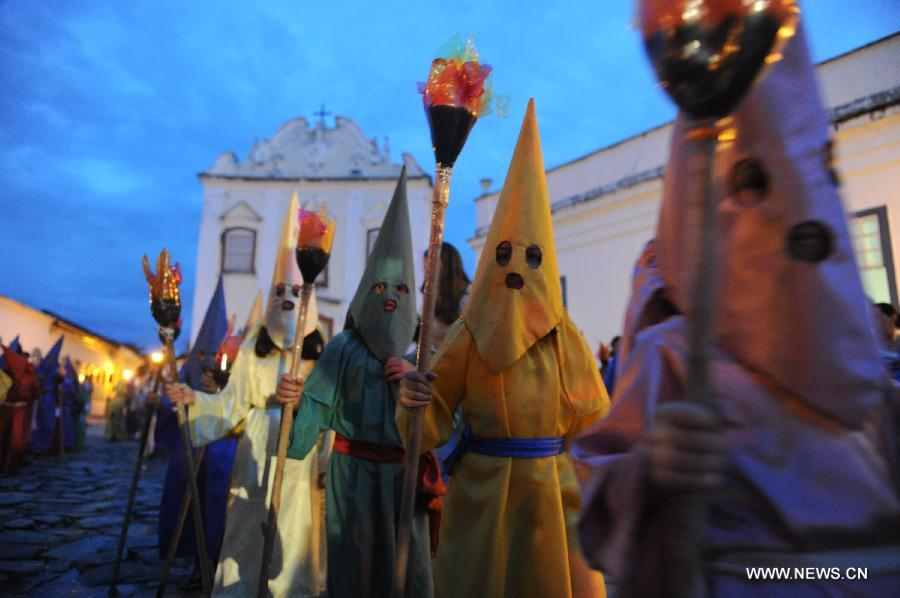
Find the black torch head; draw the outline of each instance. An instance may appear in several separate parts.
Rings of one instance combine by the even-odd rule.
[[[442,104],[429,106],[426,112],[428,119],[436,162],[444,167],[452,167],[458,157],[478,117],[467,108]]]
[[[151,312],[157,323],[164,327],[171,328],[177,324],[180,316],[180,303],[177,299],[167,298],[159,298],[153,297],[151,300]]]

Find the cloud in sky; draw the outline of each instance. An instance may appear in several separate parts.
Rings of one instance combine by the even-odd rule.
[[[432,54],[453,33],[474,34],[483,59],[494,66],[494,89],[511,97],[510,117],[482,119],[455,168],[453,199],[448,213],[447,238],[462,249],[471,272],[475,263],[464,241],[474,232],[474,203],[482,176],[501,185],[526,101],[535,96],[548,168],[664,122],[674,115],[673,107],[656,87],[632,26],[632,2],[383,2],[177,2],[170,0],[113,3],[9,0],[0,4],[0,226],[6,246],[0,265],[0,293],[55,312],[109,336],[147,346],[155,343],[138,259],[167,245],[185,269],[185,305],[190,305],[202,193],[197,177],[224,150],[245,157],[254,139],[271,136],[285,121],[300,115],[310,118],[322,102],[331,112],[354,119],[370,137],[389,137],[395,161],[403,150],[412,153],[426,170],[433,164],[428,133],[415,83],[425,77]],[[861,0],[850,5],[836,0],[806,0],[806,21],[816,59],[824,59],[894,32],[900,11],[892,0]]]

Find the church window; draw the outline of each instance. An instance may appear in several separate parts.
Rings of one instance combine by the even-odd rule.
[[[852,215],[850,219],[850,230],[857,261],[865,292],[873,302],[885,302],[897,305],[897,295],[893,259],[886,207],[881,206],[876,208],[865,210]]]
[[[223,273],[254,273],[256,231],[246,228],[231,228],[224,231],[222,235],[222,262],[221,269]]]

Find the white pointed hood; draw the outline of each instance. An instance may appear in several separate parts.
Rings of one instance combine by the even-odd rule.
[[[274,344],[284,351],[291,347],[295,335],[297,312],[300,300],[300,288],[303,282],[296,260],[295,251],[299,227],[299,203],[296,191],[290,201],[276,252],[276,260],[269,292],[264,322],[267,331]],[[313,293],[308,308],[304,336],[315,330],[318,318],[315,294]]]
[[[720,257],[717,286],[720,298],[716,329],[716,343],[752,371],[758,372],[771,387],[848,423],[858,423],[881,398],[884,375],[870,321],[870,310],[861,283],[836,180],[830,169],[828,126],[802,30],[785,45],[783,58],[748,95],[733,114],[734,141],[720,145],[715,164],[715,182],[720,200],[717,250]],[[689,251],[696,244],[687,238],[690,183],[690,144],[684,139],[690,123],[682,116],[676,121],[657,236],[660,271],[680,312],[689,313],[689,276],[695,262]]]

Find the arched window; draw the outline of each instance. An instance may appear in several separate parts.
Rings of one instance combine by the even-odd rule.
[[[222,233],[222,256],[221,269],[222,273],[254,273],[256,231],[246,228],[229,228]]]
[[[325,334],[325,341],[329,340],[333,335],[334,321],[333,319],[323,315],[319,315],[319,323],[323,330]]]

